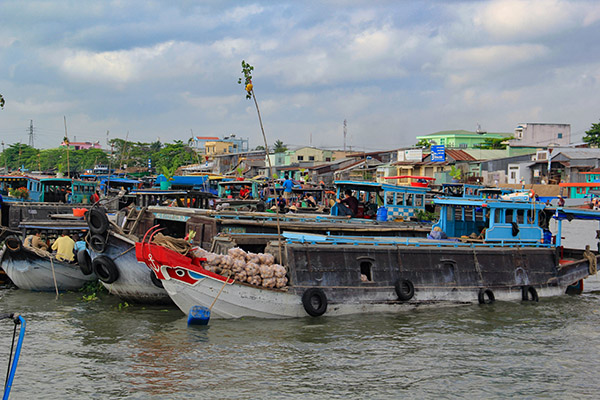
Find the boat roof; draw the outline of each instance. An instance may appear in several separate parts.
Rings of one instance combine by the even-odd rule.
[[[422,193],[429,192],[430,189],[427,187],[407,186],[383,183],[362,181],[334,181],[334,185],[340,188],[348,188],[358,190],[377,191],[382,190],[386,191],[407,192],[418,192]]]

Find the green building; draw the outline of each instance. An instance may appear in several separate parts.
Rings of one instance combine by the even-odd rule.
[[[464,149],[473,148],[477,145],[484,143],[485,139],[499,139],[511,137],[512,133],[480,133],[461,130],[453,130],[449,131],[442,131],[423,136],[416,136],[417,140],[427,140],[432,145],[443,145],[447,148],[459,148]]]

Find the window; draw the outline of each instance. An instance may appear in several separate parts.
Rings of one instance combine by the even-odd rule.
[[[562,139],[563,138],[563,134],[562,133],[558,133],[558,139]]]
[[[459,146],[459,148],[468,148],[468,144],[466,143],[460,143]]]
[[[326,162],[330,162],[331,160],[331,158],[330,157],[326,157],[325,160]]]
[[[300,155],[296,156],[298,157],[298,161],[303,161],[304,159],[304,157]]]
[[[445,140],[446,139],[442,138],[440,140],[440,145],[444,145],[445,144]]]
[[[392,192],[388,192],[385,194],[386,198],[386,205],[394,205],[394,193]]]
[[[396,205],[403,205],[403,193],[396,193]]]
[[[371,270],[372,266],[371,262],[365,261],[364,261],[360,263],[361,282],[362,281],[371,282],[373,281],[372,272]]]
[[[309,161],[314,161],[315,159],[315,157],[313,156],[309,156]]]

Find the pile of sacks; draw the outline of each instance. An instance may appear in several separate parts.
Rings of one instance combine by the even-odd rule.
[[[246,282],[250,284],[267,288],[284,288],[287,284],[286,269],[282,265],[274,264],[274,256],[270,254],[246,252],[240,248],[232,248],[228,250],[228,254],[222,255],[209,252],[200,248],[193,248],[190,252],[195,257],[205,258],[206,260],[202,266],[207,270],[225,276],[229,276],[240,282]]]

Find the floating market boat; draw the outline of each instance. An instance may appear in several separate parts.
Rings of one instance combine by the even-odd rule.
[[[77,256],[78,263],[71,263],[57,260],[50,252],[24,245],[19,237],[14,235],[6,238],[2,255],[0,266],[16,286],[21,289],[36,291],[65,291],[80,290],[86,283],[97,280],[91,269],[91,260],[88,253],[84,249]],[[25,231],[36,229],[46,232],[54,231],[58,233],[63,230],[76,231],[87,230],[87,225],[71,221],[51,222],[43,222],[39,221],[31,224],[23,224],[19,227]]]
[[[272,284],[276,274],[273,270],[256,273],[254,253],[240,254],[239,249],[232,249],[218,258],[213,253],[191,252],[183,255],[152,242],[152,232],[136,245],[136,257],[152,269],[178,307],[187,314],[193,306],[211,307],[212,318],[235,318],[246,317],[277,318],[364,313],[380,311],[391,312],[416,306],[455,303],[488,303],[497,300],[520,301],[536,301],[541,297],[563,295],[568,287],[595,272],[598,254],[590,251],[563,249],[560,244],[560,227],[554,238],[547,228],[550,215],[545,212],[545,204],[533,201],[453,198],[441,198],[434,201],[440,208],[440,218],[436,225],[452,239],[434,240],[419,238],[345,237],[295,233],[286,233],[282,249],[286,283],[282,288]],[[276,261],[278,256],[265,249],[266,253]]]

